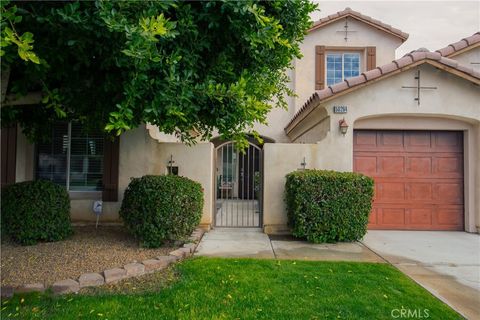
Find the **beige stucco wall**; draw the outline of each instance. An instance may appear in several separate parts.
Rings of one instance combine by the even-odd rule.
[[[174,165],[179,167],[179,175],[184,176],[201,183],[204,189],[204,206],[201,224],[208,225],[212,222],[213,192],[213,143],[200,143],[194,146],[187,146],[181,143],[160,143],[149,135],[144,125],[122,135],[120,139],[119,166],[119,202],[103,202],[103,213],[100,221],[106,223],[116,223],[120,222],[118,213],[124,193],[132,177],[138,177],[148,174],[166,174],[169,157],[173,155]],[[101,200],[101,192],[87,194],[79,192],[75,193],[71,192],[71,217],[73,222],[93,222],[96,217],[92,210],[94,200]],[[17,181],[31,180],[33,176],[34,164],[34,147],[26,141],[25,137],[20,134],[17,144]]]
[[[265,233],[288,233],[287,216],[284,199],[285,176],[289,173],[303,168],[301,164],[305,159],[306,169],[344,170],[346,163],[336,153],[336,148],[334,142],[323,144],[295,144],[269,143],[265,144],[263,149],[264,161],[264,180],[263,203],[263,224]],[[331,139],[328,136],[326,140]]]
[[[326,154],[323,150],[331,150],[334,146],[336,156],[328,156],[329,161],[325,162],[326,167],[341,163],[341,171],[351,171],[353,167],[353,128],[388,129],[449,130],[460,130],[464,132],[465,142],[465,225],[467,231],[476,232],[480,226],[480,171],[479,167],[480,159],[480,104],[480,91],[478,87],[470,82],[427,65],[421,65],[422,84],[426,86],[436,86],[438,90],[422,90],[420,107],[415,100],[416,90],[410,89],[402,89],[401,86],[415,86],[414,78],[416,69],[412,69],[354,91],[324,103],[309,115],[307,119],[290,133],[291,139],[301,141],[303,136],[307,136],[309,131],[315,128],[315,124],[326,117],[330,117],[331,130],[325,139],[321,140],[311,136],[302,142],[314,143],[318,144],[322,154]],[[346,135],[342,136],[338,129],[338,123],[344,117],[350,127]],[[348,114],[333,114],[333,105],[344,105],[348,107]]]
[[[306,35],[305,39],[301,45],[301,50],[304,55],[302,59],[295,61],[295,91],[298,96],[295,100],[293,108],[297,111],[315,91],[315,46],[319,45],[330,46],[362,47],[371,46],[376,46],[376,60],[377,66],[388,63],[395,59],[395,51],[403,42],[398,38],[376,29],[349,17],[348,23],[350,31],[356,31],[348,34],[348,41],[344,41],[345,33],[336,31],[344,30],[345,20],[343,19],[313,31]],[[365,69],[365,63],[362,64]]]

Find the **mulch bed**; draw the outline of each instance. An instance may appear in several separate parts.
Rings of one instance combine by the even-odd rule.
[[[120,267],[128,263],[141,261],[162,255],[166,255],[176,248],[173,244],[156,249],[140,248],[138,242],[121,226],[100,226],[96,230],[94,226],[74,227],[75,234],[68,239],[63,241],[47,243],[41,243],[31,246],[20,246],[5,239],[1,244],[1,286],[15,286],[32,283],[42,283],[47,286],[52,284],[56,281],[69,278],[76,279],[83,273],[96,272],[101,272],[106,269]]]

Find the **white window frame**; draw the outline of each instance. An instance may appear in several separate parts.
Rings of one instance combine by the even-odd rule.
[[[345,66],[345,62],[344,58],[345,54],[353,54],[358,55],[359,61],[359,76],[362,72],[363,68],[362,64],[363,58],[362,60],[363,55],[361,52],[357,51],[327,51],[325,54],[325,63],[324,61],[325,67],[325,76],[324,80],[325,86],[326,87],[340,83],[346,79],[344,75],[345,69],[344,64]],[[341,73],[342,77],[342,81],[332,84],[328,84],[328,56],[331,55],[338,55],[340,54],[342,58],[342,60],[341,64],[342,68]]]

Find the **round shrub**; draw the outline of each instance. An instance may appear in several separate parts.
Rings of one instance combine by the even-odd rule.
[[[139,178],[133,178],[125,192],[121,208],[120,215],[129,231],[139,240],[142,246],[152,248],[161,246],[167,240],[181,239],[190,235],[195,228],[200,222],[203,205],[203,191],[200,184],[187,178],[173,175],[164,175],[158,176],[149,175]]]
[[[288,174],[286,182],[286,200],[289,223],[295,236],[304,238],[315,243],[359,240],[365,235],[373,197],[374,187],[373,179],[358,173],[315,170],[303,170]]]
[[[65,239],[73,233],[70,221],[70,202],[69,195],[65,188],[50,181],[42,180],[36,180],[17,183],[6,187],[2,190],[1,223],[2,231],[8,235],[15,241],[23,245],[31,245],[35,244],[39,241],[57,241]]]

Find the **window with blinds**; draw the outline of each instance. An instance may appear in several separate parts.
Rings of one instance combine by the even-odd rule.
[[[103,162],[104,144],[103,133],[99,130],[95,132],[84,133],[82,126],[79,123],[73,122],[71,123],[58,123],[54,125],[50,142],[37,144],[37,166],[36,175],[38,179],[47,179],[64,186],[71,191],[102,191]]]

